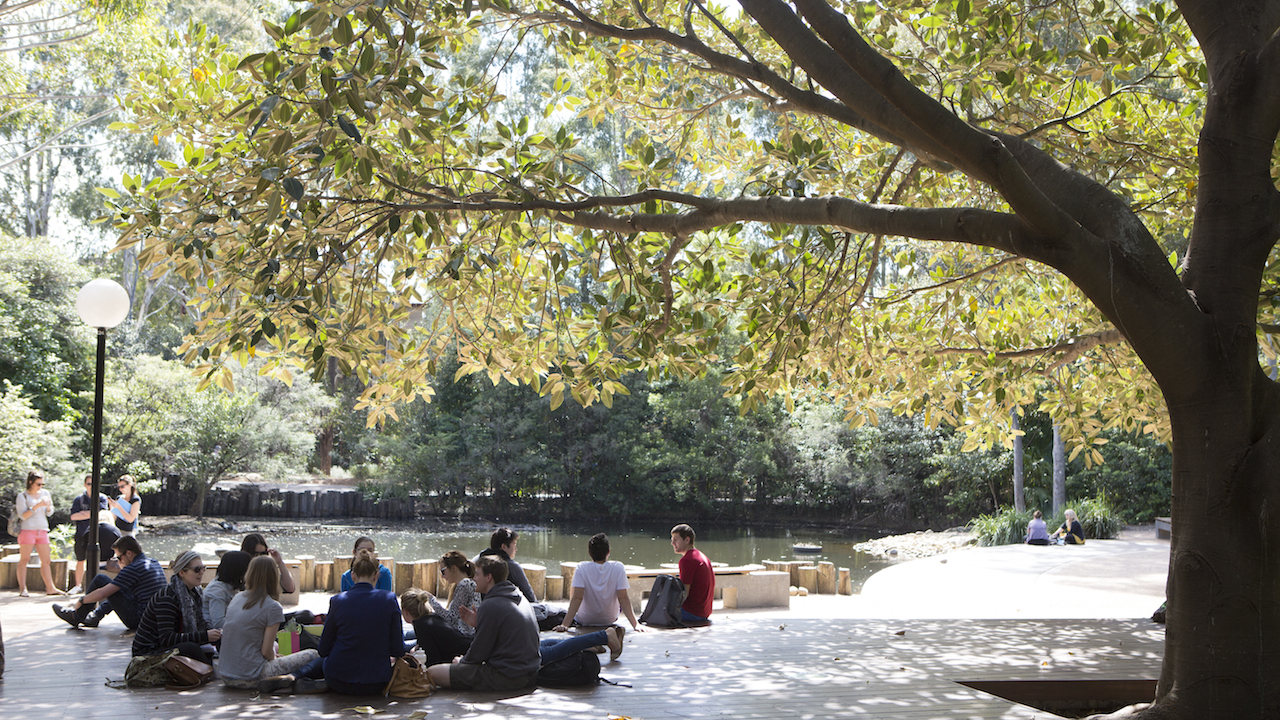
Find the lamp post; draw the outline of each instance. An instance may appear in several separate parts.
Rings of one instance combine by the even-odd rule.
[[[92,457],[92,473],[94,493],[100,493],[101,482],[103,395],[107,329],[116,327],[126,318],[130,309],[129,295],[120,284],[110,279],[100,278],[87,283],[78,293],[76,304],[77,313],[85,324],[97,329],[97,339]],[[98,547],[99,505],[98,498],[89,496],[90,523],[88,545],[86,552],[86,568],[92,568],[92,572],[86,573],[86,582],[96,575],[101,552]]]

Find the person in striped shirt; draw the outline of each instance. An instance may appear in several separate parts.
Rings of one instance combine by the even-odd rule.
[[[130,630],[136,630],[142,614],[153,596],[167,585],[161,563],[145,555],[135,537],[125,536],[115,541],[112,546],[121,569],[114,578],[104,574],[98,574],[89,583],[86,594],[72,605],[52,604],[54,613],[73,627],[97,627],[101,620],[113,611]]]

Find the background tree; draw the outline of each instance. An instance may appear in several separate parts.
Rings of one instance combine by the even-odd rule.
[[[60,249],[41,238],[0,236],[0,377],[22,387],[44,421],[73,420],[78,416],[77,408],[89,407],[80,403],[78,393],[90,387],[91,378],[85,371],[89,348],[89,335],[74,309],[75,294],[89,275]]]
[[[129,100],[142,132],[178,137],[184,156],[161,182],[125,184],[131,196],[113,209],[145,263],[172,262],[209,310],[186,350],[213,382],[230,383],[228,362],[269,341],[278,370],[295,361],[316,372],[330,356],[363,380],[374,421],[394,403],[428,392],[437,357],[455,347],[462,372],[527,383],[551,399],[611,405],[625,372],[691,377],[718,360],[721,330],[744,332],[724,382],[745,408],[814,388],[840,395],[855,423],[891,409],[962,429],[965,450],[1008,441],[1008,413],[1036,398],[1070,443],[1070,455],[1094,462],[1106,428],[1173,438],[1173,523],[1165,665],[1147,717],[1272,716],[1280,712],[1280,657],[1280,521],[1258,511],[1276,503],[1280,396],[1259,363],[1259,320],[1273,326],[1271,255],[1280,231],[1275,142],[1280,123],[1280,18],[1275,3],[1018,4],[740,0],[741,16],[693,3],[549,1],[489,8],[511,24],[490,26],[473,3],[316,4],[267,29],[279,41],[273,52],[231,59],[197,31],[181,60],[145,76]],[[499,122],[489,110],[502,102],[500,77],[448,73],[441,61],[480,29],[553,45],[564,69],[547,97],[547,122]],[[557,124],[557,111],[628,118],[626,183],[608,187],[581,165],[575,134]],[[426,326],[406,322],[427,296],[444,309]]]

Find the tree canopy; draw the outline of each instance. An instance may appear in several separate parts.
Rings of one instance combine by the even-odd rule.
[[[143,74],[129,96],[130,128],[184,147],[162,179],[126,178],[112,209],[129,246],[150,266],[175,272],[195,286],[201,318],[185,349],[214,382],[230,387],[229,361],[264,355],[276,374],[320,373],[329,357],[365,381],[374,421],[403,401],[435,392],[429,382],[440,358],[455,350],[460,371],[530,385],[553,399],[610,405],[626,372],[688,376],[726,358],[725,391],[750,410],[769,396],[814,392],[846,399],[853,423],[885,411],[920,413],[970,432],[970,447],[1009,439],[1005,419],[1036,398],[1082,453],[1106,428],[1138,429],[1173,441],[1173,538],[1165,667],[1150,717],[1199,717],[1228,709],[1256,718],[1280,712],[1273,647],[1280,641],[1280,529],[1261,509],[1278,500],[1280,398],[1259,359],[1273,356],[1273,249],[1280,233],[1275,144],[1280,115],[1280,3],[1235,1],[1160,3],[879,2],[740,0],[740,13],[694,1],[376,2],[313,3],[269,31],[275,50],[235,57],[200,26],[169,40],[170,62]],[[721,347],[726,330],[742,341]]]

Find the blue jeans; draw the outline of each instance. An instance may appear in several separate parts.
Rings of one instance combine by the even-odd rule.
[[[132,599],[123,591],[118,591],[108,598],[100,601],[90,614],[94,615],[100,619],[114,611],[125,626],[132,630],[136,630],[140,620],[137,606]],[[111,578],[104,574],[96,574],[84,589],[86,594],[90,593],[111,583]]]
[[[682,607],[681,610],[681,621],[687,624],[691,623],[702,624],[710,624],[709,618],[700,617],[692,614]]]
[[[553,638],[544,639],[540,641],[541,665],[545,665],[568,657],[582,650],[597,646],[607,646],[608,642],[607,629],[591,633],[567,637],[563,639]]]

